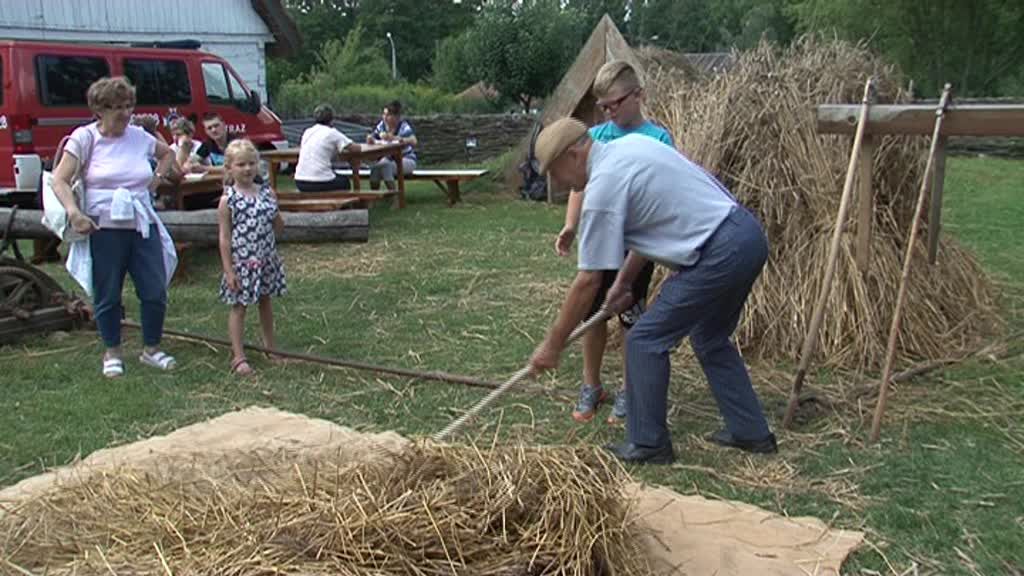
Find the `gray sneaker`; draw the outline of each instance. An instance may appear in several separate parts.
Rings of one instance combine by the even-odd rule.
[[[626,390],[622,387],[616,394],[611,414],[608,416],[607,421],[610,424],[617,424],[626,419],[627,415],[627,409]]]
[[[607,393],[605,389],[583,384],[580,389],[578,402],[571,417],[578,422],[586,422],[592,419],[600,405],[607,400]]]

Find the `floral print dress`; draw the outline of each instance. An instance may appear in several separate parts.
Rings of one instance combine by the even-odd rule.
[[[228,288],[226,276],[221,276],[220,299],[226,304],[246,306],[257,303],[262,296],[281,296],[287,291],[283,264],[277,251],[273,222],[278,212],[278,205],[268,186],[264,185],[256,196],[248,196],[238,191],[232,186],[226,187],[227,203],[230,212],[231,230],[231,247],[232,261],[240,289],[236,293]]]

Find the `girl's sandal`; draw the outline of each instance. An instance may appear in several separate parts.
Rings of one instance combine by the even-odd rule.
[[[240,357],[234,359],[231,363],[230,371],[237,376],[249,376],[255,373],[254,371],[248,363],[246,357]]]

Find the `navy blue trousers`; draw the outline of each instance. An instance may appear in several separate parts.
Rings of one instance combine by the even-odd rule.
[[[156,225],[151,225],[149,238],[145,239],[135,229],[101,229],[90,235],[90,249],[92,258],[94,315],[101,338],[107,347],[116,347],[121,344],[122,292],[125,275],[130,274],[141,305],[141,320],[144,346],[154,347],[160,343],[167,304],[166,277],[161,240]]]
[[[767,240],[758,220],[741,206],[737,206],[702,247],[699,261],[693,266],[684,267],[666,278],[655,301],[627,335],[627,441],[643,446],[660,446],[671,441],[667,425],[667,397],[670,374],[670,354],[687,335],[708,381],[726,427],[734,438],[741,440],[760,440],[768,436],[770,431],[743,360],[731,339],[746,300],[767,259],[768,251]]]

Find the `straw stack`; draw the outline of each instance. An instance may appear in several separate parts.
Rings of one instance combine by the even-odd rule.
[[[231,461],[185,467],[165,466],[107,471],[69,482],[0,516],[0,573],[93,574],[214,574],[225,575],[304,574],[378,575],[393,574],[464,574],[504,576],[536,574],[647,574],[649,569],[635,546],[637,536],[623,495],[626,473],[599,450],[591,448],[528,448],[521,446],[488,450],[421,443],[392,456],[345,463],[331,458],[257,454],[235,455]]]
[[[771,247],[769,262],[751,297],[736,337],[747,357],[789,362],[796,359],[821,282],[850,152],[851,137],[822,135],[815,131],[814,107],[823,103],[859,103],[865,79],[871,74],[877,78],[878,104],[905,101],[900,74],[859,45],[804,37],[785,50],[764,42],[752,51],[735,54],[735,64],[728,73],[687,80],[684,75],[648,71],[649,114],[669,126],[682,152],[717,176],[764,224]],[[879,142],[874,158],[873,185],[876,205],[869,270],[859,270],[855,262],[856,209],[850,211],[833,288],[818,343],[816,363],[849,368],[877,368],[883,358],[891,312],[895,302],[905,244],[928,144],[925,137],[885,137]],[[945,234],[937,266],[927,265],[925,244],[918,246],[910,282],[900,347],[904,358],[946,358],[971,348],[1001,324],[994,310],[994,288],[974,258]]]

